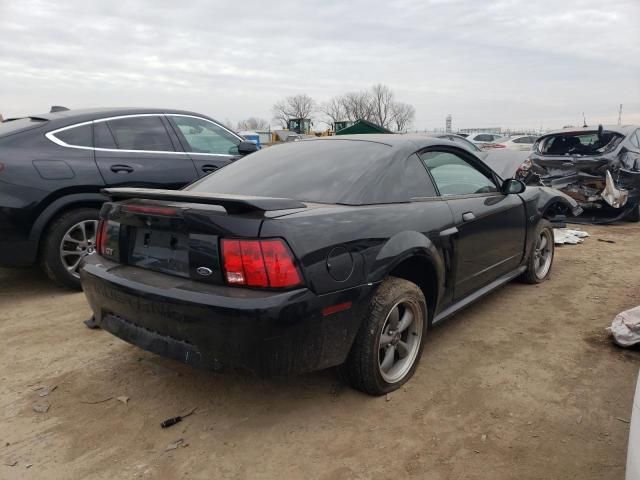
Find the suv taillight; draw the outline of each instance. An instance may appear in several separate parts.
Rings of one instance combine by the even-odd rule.
[[[302,278],[295,264],[294,258],[287,244],[281,239],[257,239],[253,240],[221,239],[221,252],[223,261],[225,281],[230,285],[269,288],[288,288],[297,286],[302,283]]]
[[[107,236],[106,232],[108,224],[108,222],[103,219],[100,219],[98,225],[96,236],[96,250],[99,255],[103,255],[107,241]]]

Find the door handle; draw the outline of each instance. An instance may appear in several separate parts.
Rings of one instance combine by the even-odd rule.
[[[462,220],[466,222],[469,221],[473,220],[476,218],[474,214],[471,212],[466,212],[462,214]]]
[[[206,173],[210,173],[220,168],[214,165],[206,164],[201,167],[201,170]]]
[[[134,171],[134,168],[128,165],[112,165],[110,168],[111,171],[115,173],[130,173]]]

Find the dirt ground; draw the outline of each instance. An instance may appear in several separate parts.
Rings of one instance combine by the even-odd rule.
[[[0,479],[124,479],[128,478],[191,479],[375,479],[396,478],[445,479],[622,479],[624,470],[632,398],[640,362],[640,350],[623,350],[612,346],[604,329],[619,311],[638,305],[640,294],[639,226],[625,224],[611,227],[585,227],[592,235],[583,245],[559,247],[551,280],[538,286],[511,283],[430,332],[423,358],[414,378],[404,388],[386,398],[371,398],[341,385],[334,370],[299,377],[267,381],[245,376],[200,371],[137,349],[100,330],[90,331],[81,322],[91,314],[82,294],[65,292],[51,285],[37,270],[0,270]],[[196,406],[198,412],[172,428],[162,430],[158,423]],[[36,412],[33,405],[50,404],[47,412]],[[42,398],[40,386],[57,387]]]

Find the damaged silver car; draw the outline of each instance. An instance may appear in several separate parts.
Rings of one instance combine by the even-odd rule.
[[[550,133],[540,137],[533,147],[533,152],[520,168],[517,176],[528,184],[540,184],[558,189],[575,199],[585,211],[581,221],[596,223],[606,223],[623,219],[635,222],[640,221],[640,129],[636,126],[604,126],[600,125],[597,129],[586,127],[580,129],[570,128]]]

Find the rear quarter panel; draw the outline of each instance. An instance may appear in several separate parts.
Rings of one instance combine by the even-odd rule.
[[[446,202],[438,200],[431,201],[351,207],[341,206],[331,206],[315,208],[278,218],[265,220],[260,233],[260,237],[282,237],[286,239],[300,263],[307,286],[318,295],[365,284],[380,282],[401,261],[412,255],[423,255],[433,260],[437,268],[444,269],[440,232],[452,226],[452,215]],[[336,280],[330,273],[327,265],[329,254],[337,248],[345,248],[352,260],[352,271],[346,280]]]

